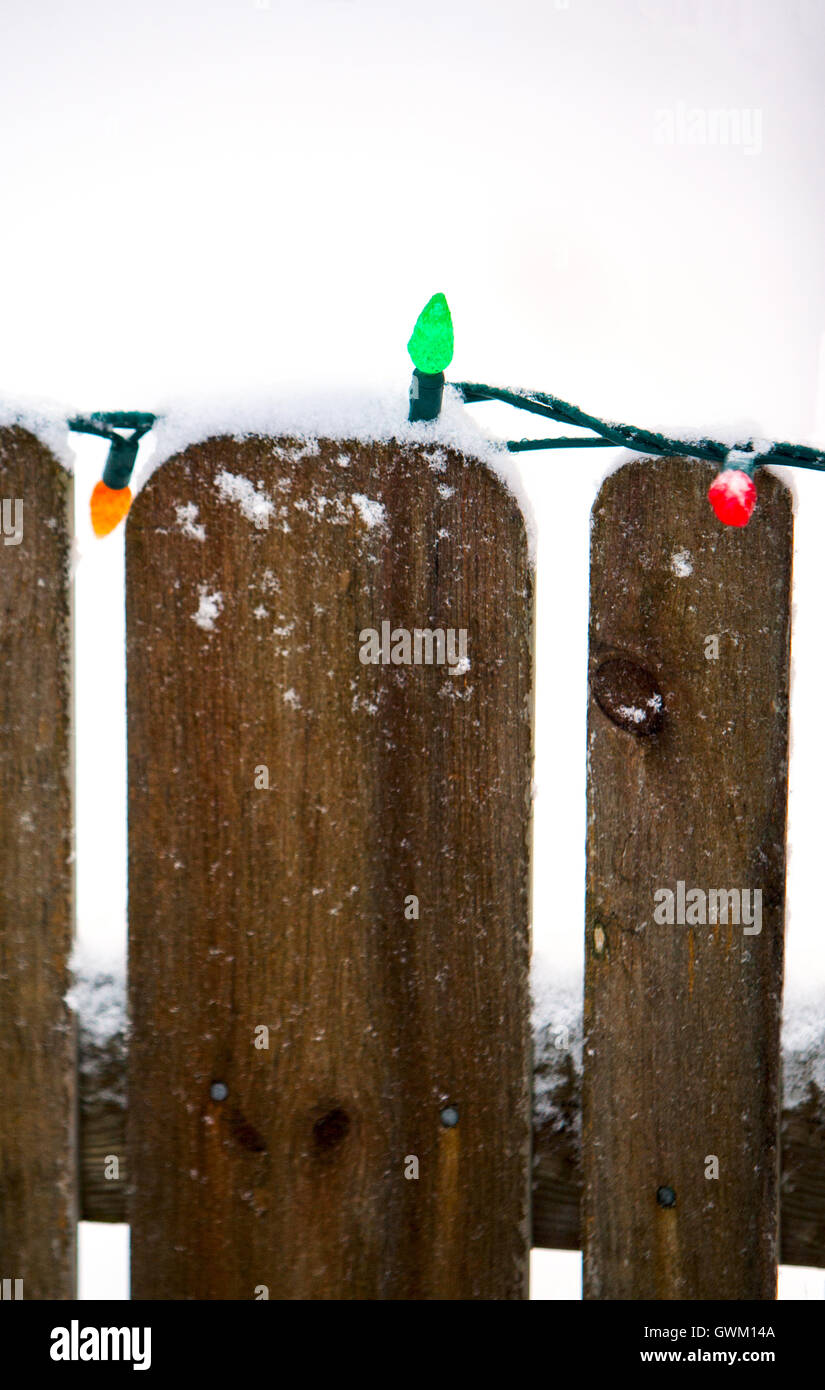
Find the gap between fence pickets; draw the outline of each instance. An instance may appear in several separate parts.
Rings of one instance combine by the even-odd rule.
[[[580,1002],[573,990],[543,990],[534,1015],[534,1090],[533,1113],[534,1173],[532,1246],[579,1250],[582,1028]],[[80,1096],[80,1207],[82,1219],[101,1222],[127,1222],[128,1155],[125,1144],[127,1039],[124,980],[112,967],[89,975],[78,973],[69,999],[79,1018]],[[786,1023],[783,1059],[785,1101],[781,1129],[782,1178],[780,1200],[781,1263],[825,1267],[825,1190],[822,1183],[825,1158],[825,1010],[811,1006],[792,1015]]]

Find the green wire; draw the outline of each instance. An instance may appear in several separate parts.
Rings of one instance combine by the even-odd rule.
[[[548,449],[623,447],[641,453],[657,455],[686,455],[752,473],[756,467],[772,462],[783,465],[825,471],[825,453],[807,446],[774,441],[767,449],[759,451],[751,440],[735,448],[708,438],[692,441],[675,439],[662,434],[614,422],[606,422],[550,394],[538,391],[512,390],[475,383],[450,383],[466,405],[486,401],[498,401],[574,428],[590,430],[591,435],[505,441],[509,452],[524,452]],[[70,429],[99,435],[112,441],[116,451],[121,443],[136,450],[137,441],[156,424],[156,416],[145,412],[97,412],[88,417],[76,417],[68,422]],[[124,428],[135,431],[128,441],[116,435],[115,430]],[[728,461],[732,451],[737,455],[735,461]]]
[[[70,431],[91,434],[109,441],[110,447],[102,478],[103,483],[114,490],[123,489],[129,485],[138,454],[140,440],[155,425],[157,417],[152,413],[115,411],[111,412],[96,412],[87,417],[74,417],[67,422]],[[118,433],[118,429],[129,429],[133,432],[127,437]]]
[[[736,462],[727,462],[733,447],[707,438],[696,441],[683,441],[632,426],[603,421],[547,393],[536,391],[515,391],[473,383],[459,382],[450,384],[466,404],[490,400],[499,401],[569,426],[592,430],[592,436],[554,438],[550,439],[506,441],[508,451],[517,452],[547,448],[603,447],[624,447],[640,453],[660,455],[687,455],[751,473],[756,467],[770,462],[825,471],[825,453],[806,446],[774,441],[765,451],[758,451],[751,440],[735,447]]]

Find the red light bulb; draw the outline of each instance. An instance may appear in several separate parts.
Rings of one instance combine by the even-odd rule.
[[[729,526],[744,526],[748,523],[755,507],[757,496],[756,488],[752,478],[742,470],[734,468],[728,468],[719,473],[709,488],[708,497],[714,512],[720,521]]]

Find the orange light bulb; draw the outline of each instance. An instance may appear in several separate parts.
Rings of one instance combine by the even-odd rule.
[[[131,488],[111,489],[102,480],[96,484],[91,497],[90,506],[92,526],[96,536],[103,537],[112,532],[129,511],[132,501]]]

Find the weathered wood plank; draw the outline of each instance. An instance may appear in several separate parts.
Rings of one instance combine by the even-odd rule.
[[[128,1221],[125,1175],[128,1169],[125,1105],[120,1098],[126,1086],[123,1039],[114,1039],[98,1046],[86,1039],[87,1057],[81,1063],[81,1219],[108,1222]],[[532,1247],[577,1250],[582,1246],[580,1218],[582,1183],[579,1125],[580,1078],[570,1057],[561,1066],[563,1077],[554,1097],[557,1119],[552,1122],[534,1119],[533,1157]],[[783,1110],[781,1125],[780,1259],[783,1264],[825,1266],[825,1097],[814,1087],[806,1102]],[[121,1157],[121,1179],[104,1181],[104,1156],[113,1154]]]
[[[0,430],[0,496],[9,506],[0,543],[0,1276],[22,1280],[24,1299],[58,1299],[74,1297],[77,1193],[75,1175],[75,1055],[72,1017],[65,1003],[73,924],[70,665],[71,661],[70,536],[71,479],[49,450],[28,431],[15,427]],[[15,543],[15,501],[22,502],[22,537]]]
[[[780,1014],[782,982],[792,517],[790,496],[776,477],[760,474],[758,510],[745,530],[722,528],[704,498],[713,470],[692,461],[671,459],[633,462],[607,478],[594,506],[592,532],[583,1140],[585,1297],[772,1299],[776,1281]],[[741,925],[660,925],[654,920],[655,892],[685,890],[762,890],[761,934],[747,935]],[[711,1154],[718,1159],[718,1180],[705,1177]]]
[[[580,1079],[571,1058],[567,1058],[561,1068],[562,1077],[554,1095],[555,1122],[535,1120],[533,1145],[534,1165],[532,1220],[532,1245],[536,1247],[576,1250],[583,1248],[580,1212],[583,1184],[579,1125]],[[780,1262],[789,1265],[811,1265],[825,1268],[825,1098],[813,1084],[806,1101],[783,1109],[781,1118],[780,1199]]]
[[[273,1298],[524,1298],[529,1230],[528,828],[530,815],[532,586],[523,522],[513,500],[489,471],[448,451],[322,442],[316,453],[285,441],[217,439],[188,450],[156,472],[136,501],[127,526],[131,1046],[128,1129],[134,1297],[252,1299],[263,1285]],[[386,621],[404,629],[467,628],[469,670],[451,673],[442,665],[362,665],[359,634]],[[419,897],[420,920],[404,918],[408,895]],[[259,1027],[269,1028],[269,1050],[253,1046]],[[458,1109],[457,1126],[440,1121],[449,1106]],[[254,786],[265,765],[270,789]]]

